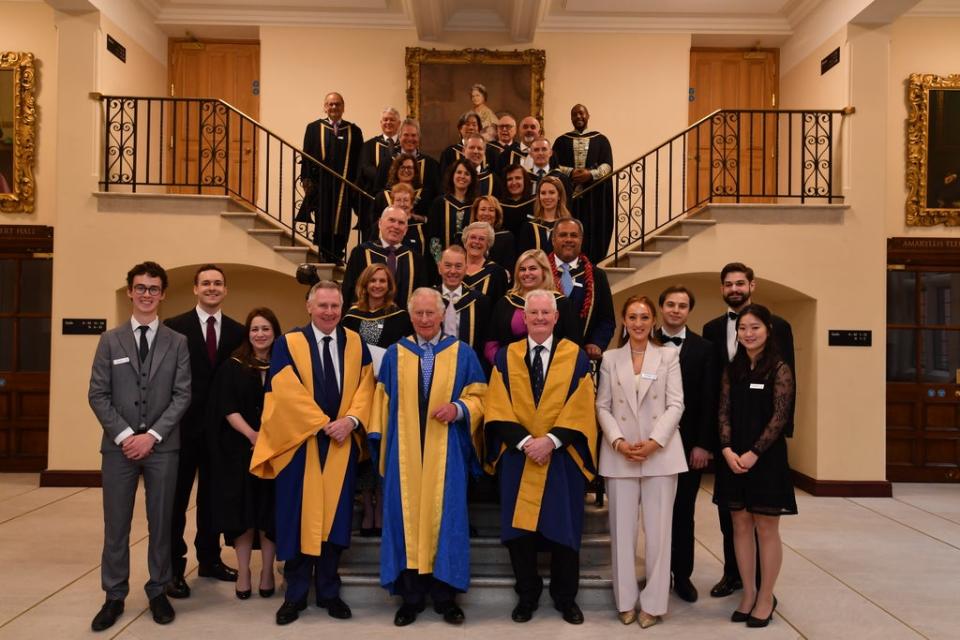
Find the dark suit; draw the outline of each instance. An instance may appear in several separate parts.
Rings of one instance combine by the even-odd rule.
[[[196,308],[166,320],[165,325],[186,337],[190,355],[191,383],[191,398],[189,407],[182,421],[182,439],[172,522],[171,560],[175,576],[182,576],[186,565],[187,544],[184,539],[186,512],[195,477],[198,477],[196,508],[197,531],[194,542],[198,561],[202,566],[220,561],[220,537],[216,525],[209,448],[204,431],[207,401],[215,371],[245,339],[244,326],[222,313],[220,334],[215,362],[211,364],[207,354],[205,333],[201,328]]]
[[[730,360],[727,344],[728,316],[725,314],[706,323],[703,328],[703,337],[713,343],[717,365],[715,372],[715,389],[718,397],[723,372]],[[772,336],[777,345],[781,356],[795,374],[795,364],[792,329],[787,320],[772,314]],[[734,551],[732,519],[728,510],[718,509],[720,526],[723,536],[724,562],[724,575],[728,577],[739,577],[739,572]],[[714,430],[712,444],[716,464],[726,464],[719,450],[719,434]],[[790,417],[782,432],[788,437],[792,437],[794,423],[792,409]],[[757,566],[757,581],[759,586],[760,574],[758,561]]]
[[[685,338],[680,348],[680,366],[683,386],[684,410],[679,425],[685,458],[689,460],[691,451],[696,446],[713,452],[717,428],[716,383],[714,347],[711,343],[687,328]],[[677,492],[673,509],[673,529],[671,549],[671,571],[675,578],[688,578],[692,575],[694,555],[694,517],[696,500],[703,469],[691,469],[679,474]]]
[[[148,598],[162,595],[172,576],[169,558],[171,513],[176,479],[178,451],[181,443],[179,423],[189,403],[190,393],[189,354],[185,338],[159,324],[147,359],[141,364],[138,352],[138,340],[129,321],[101,335],[92,368],[88,397],[90,405],[103,429],[101,445],[104,518],[104,543],[101,566],[102,584],[108,599],[124,600],[129,591],[129,534],[139,476],[144,476],[149,537],[148,546],[149,580],[145,587]],[[137,434],[153,431],[161,438],[150,454],[139,460],[129,460],[115,440],[128,429]]]

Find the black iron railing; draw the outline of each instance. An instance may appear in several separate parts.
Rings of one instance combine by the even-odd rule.
[[[164,192],[227,195],[272,218],[289,231],[290,245],[296,244],[297,235],[317,245],[324,259],[337,260],[340,255],[323,255],[329,243],[315,236],[315,216],[333,215],[319,202],[315,214],[303,206],[305,193],[301,173],[328,176],[344,189],[345,201],[355,208],[373,200],[372,196],[334,170],[286,141],[231,105],[219,99],[101,96],[104,118],[103,161],[101,187],[104,191],[123,187],[135,192]]]
[[[614,210],[613,235],[607,257],[617,261],[624,252],[643,249],[650,234],[708,203],[839,202],[836,157],[842,117],[854,111],[850,108],[842,110],[717,110],[648,152],[574,195],[574,200],[593,198],[606,191],[606,210]]]

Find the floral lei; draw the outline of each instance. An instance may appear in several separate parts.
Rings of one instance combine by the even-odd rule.
[[[584,304],[579,313],[580,318],[585,319],[589,316],[594,299],[594,267],[585,254],[580,254],[578,258],[583,265],[584,269],[584,283],[585,295]],[[552,273],[557,289],[560,290],[560,282],[561,276],[556,264],[556,260],[550,260]],[[555,257],[555,254],[551,253],[551,258]]]

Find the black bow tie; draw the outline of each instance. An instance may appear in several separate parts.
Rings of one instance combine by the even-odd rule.
[[[732,311],[728,311],[727,314],[728,319],[733,320],[735,321],[738,317],[738,314]]]
[[[661,331],[658,336],[661,342],[665,344],[669,342],[674,344],[677,346],[681,346],[683,342],[683,338],[676,336],[667,336]]]

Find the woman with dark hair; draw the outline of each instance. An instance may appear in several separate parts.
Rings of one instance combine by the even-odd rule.
[[[477,196],[471,207],[470,223],[479,222],[487,222],[494,230],[494,241],[488,249],[490,260],[504,268],[510,274],[515,266],[517,252],[515,235],[508,230],[503,228],[503,210],[498,199],[493,195]]]
[[[772,321],[769,309],[760,305],[750,303],[739,312],[736,323],[739,348],[723,375],[719,408],[719,434],[721,451],[725,463],[718,464],[713,502],[721,508],[730,510],[733,522],[735,555],[744,586],[740,604],[730,617],[733,622],[744,622],[751,627],[767,627],[777,604],[773,592],[782,562],[782,543],[779,533],[779,516],[797,514],[797,508],[783,429],[792,413],[795,396],[795,383],[791,369],[782,358],[772,335]],[[756,587],[756,557],[755,538],[759,546],[761,583],[758,591]]]
[[[467,111],[460,115],[457,123],[457,127],[460,139],[457,143],[449,146],[442,152],[439,159],[440,171],[442,176],[446,176],[449,168],[456,160],[464,157],[464,149],[467,139],[470,135],[480,133],[482,127],[482,123],[479,115],[472,111]]]
[[[393,188],[400,184],[409,185],[413,199],[403,207],[409,214],[407,239],[418,239],[418,247],[422,254],[425,250],[425,241],[424,226],[435,194],[423,185],[419,164],[414,156],[408,153],[401,153],[392,162],[389,170],[385,189],[377,195],[373,205],[369,238],[377,239],[379,219],[384,209],[394,205],[394,197]]]
[[[505,196],[500,202],[503,212],[503,227],[510,231],[518,238],[523,226],[533,218],[535,196],[531,196],[532,188],[532,181],[529,173],[521,164],[515,163],[506,167],[504,171],[505,185]]]
[[[480,131],[481,131],[491,126],[496,127],[498,120],[496,114],[486,103],[488,99],[488,93],[486,88],[483,84],[477,83],[472,85],[470,93],[472,106],[472,111],[478,115],[481,121]]]
[[[379,365],[386,349],[403,337],[412,334],[413,330],[407,311],[395,305],[396,285],[392,274],[385,264],[377,263],[367,266],[359,277],[355,288],[356,302],[343,316],[341,323],[343,327],[357,332],[368,347],[373,358],[375,374],[379,373]],[[359,464],[357,483],[361,496],[363,509],[360,531],[361,536],[379,536],[382,529],[382,495],[376,470],[369,459]]]
[[[542,178],[537,186],[537,192],[534,204],[533,219],[524,224],[518,239],[518,246],[519,250],[539,249],[548,254],[552,252],[551,234],[557,220],[573,217],[566,205],[566,195],[563,183],[557,178],[549,175]]]
[[[269,370],[271,350],[275,339],[282,334],[275,314],[268,307],[254,308],[246,317],[245,326],[247,339],[218,369],[212,384],[208,416],[216,442],[214,458],[217,499],[215,507],[219,531],[223,533],[227,543],[235,547],[238,566],[238,576],[235,590],[237,599],[247,600],[252,594],[250,561],[253,548],[260,547],[262,561],[259,585],[260,597],[271,597],[275,589],[273,566],[275,556],[274,481],[257,478],[249,473],[252,450],[258,438],[264,398],[264,384]]]
[[[435,262],[439,264],[441,251],[452,244],[459,243],[462,230],[469,222],[469,210],[477,193],[478,186],[477,182],[476,169],[470,161],[464,158],[459,158],[453,162],[444,177],[444,194],[439,196],[433,201],[428,218],[428,233],[430,240],[429,252],[433,257]]]

